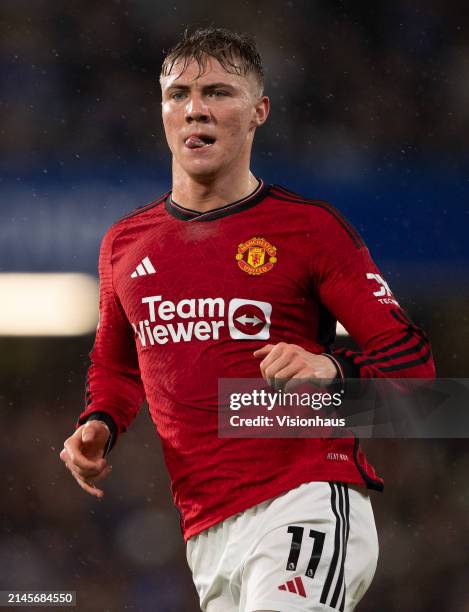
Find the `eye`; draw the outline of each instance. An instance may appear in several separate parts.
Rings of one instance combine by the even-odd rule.
[[[229,94],[228,93],[222,90],[215,90],[211,92],[207,95],[214,97],[225,97]]]
[[[172,94],[171,95],[171,99],[176,100],[176,101],[184,99],[185,95],[185,93],[181,91],[177,91]]]

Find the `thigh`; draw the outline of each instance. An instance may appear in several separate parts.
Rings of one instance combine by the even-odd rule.
[[[234,561],[233,556],[233,547],[230,541],[229,532],[230,519],[201,533],[188,541],[186,549],[187,560],[192,573],[194,583],[199,596],[201,612],[239,612],[239,590],[237,595],[233,591],[232,578]]]
[[[376,570],[379,550],[378,539],[372,507],[368,495],[361,489],[349,488],[350,498],[350,531],[348,540],[347,553],[345,560],[346,593],[345,612],[352,612],[363,597],[372,582]]]
[[[378,549],[374,520],[368,495],[341,483],[308,483],[276,499],[267,510],[264,520],[266,530],[249,552],[245,560],[242,573],[240,611],[251,612],[264,610],[288,612],[352,611],[370,584],[376,567]]]

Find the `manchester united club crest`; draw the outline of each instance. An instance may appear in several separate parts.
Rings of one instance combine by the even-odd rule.
[[[271,270],[277,261],[277,249],[263,238],[254,237],[244,243],[239,244],[236,259],[240,268],[245,272],[252,275],[259,275]]]

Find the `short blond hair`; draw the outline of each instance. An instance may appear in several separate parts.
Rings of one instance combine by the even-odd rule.
[[[264,83],[264,75],[261,58],[253,38],[246,34],[237,33],[224,28],[200,28],[191,33],[186,29],[180,41],[168,51],[162,65],[160,77],[169,76],[176,62],[182,62],[180,73],[182,74],[191,60],[195,60],[199,67],[199,75],[203,73],[206,69],[208,57],[215,58],[227,72],[245,76],[253,73],[262,91]]]

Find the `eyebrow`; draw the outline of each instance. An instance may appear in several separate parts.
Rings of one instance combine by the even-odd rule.
[[[220,88],[229,90],[234,92],[235,87],[227,83],[221,82],[215,82],[217,83],[212,83],[204,85],[201,88],[203,92],[209,91],[214,89],[218,89]],[[169,92],[176,90],[179,91],[189,91],[191,88],[191,86],[182,84],[174,84],[174,83],[168,87],[166,91]]]

